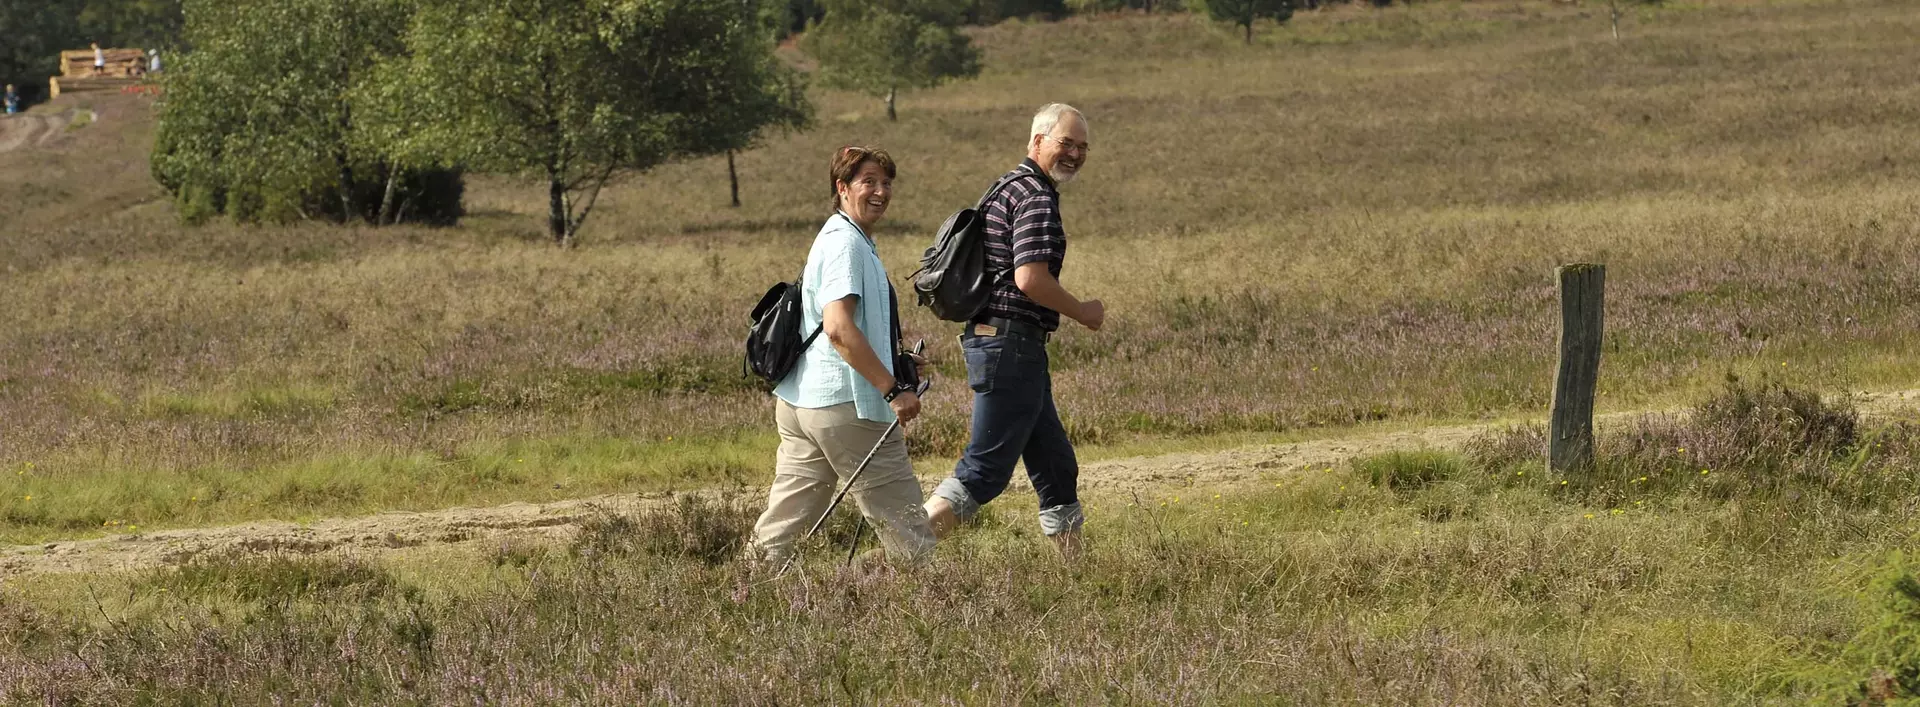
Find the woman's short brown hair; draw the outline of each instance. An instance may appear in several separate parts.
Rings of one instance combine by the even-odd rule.
[[[877,163],[884,171],[888,179],[896,179],[896,164],[885,151],[858,146],[846,146],[837,151],[833,160],[830,175],[830,193],[835,209],[839,209],[838,185],[843,182],[850,184],[852,180],[868,162]]]

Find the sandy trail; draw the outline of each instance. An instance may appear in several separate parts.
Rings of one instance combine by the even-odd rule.
[[[70,109],[59,113],[45,114],[22,113],[11,116],[0,117],[0,154],[9,153],[31,147],[45,146],[65,133],[68,126],[74,123],[81,109]]]
[[[543,503],[523,503],[330,519],[304,524],[268,521],[218,527],[184,529],[0,548],[0,577],[34,574],[125,570],[177,564],[202,553],[283,551],[299,553],[378,552],[432,545],[452,547],[500,544],[509,541],[562,540],[571,536],[584,520],[604,511],[628,511],[659,502],[671,494],[617,494]],[[1086,464],[1081,473],[1081,484],[1091,495],[1159,487],[1234,487],[1273,475],[1340,464],[1357,456],[1412,449],[1455,449],[1475,435],[1508,423],[1437,427],[1217,451],[1134,457]],[[1861,394],[1857,399],[1863,415],[1883,418],[1920,416],[1920,390]],[[1598,425],[1616,424],[1646,413],[1602,415]]]

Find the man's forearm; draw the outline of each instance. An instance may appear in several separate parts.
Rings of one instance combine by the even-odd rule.
[[[1081,301],[1068,292],[1060,282],[1049,273],[1043,271],[1026,277],[1016,277],[1016,286],[1029,298],[1041,305],[1071,319],[1077,320],[1081,319]]]

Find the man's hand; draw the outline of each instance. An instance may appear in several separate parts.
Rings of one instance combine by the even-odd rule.
[[[1105,312],[1103,301],[1097,299],[1082,302],[1077,320],[1088,329],[1094,331],[1099,331],[1104,324]]]
[[[911,391],[903,391],[892,400],[890,405],[903,426],[919,416],[921,405],[918,395]]]
[[[1091,330],[1097,331],[1103,326],[1105,315],[1104,304],[1099,300],[1079,301],[1068,292],[1052,274],[1046,262],[1032,262],[1015,268],[1014,277],[1016,286],[1031,299],[1042,306],[1074,319]]]

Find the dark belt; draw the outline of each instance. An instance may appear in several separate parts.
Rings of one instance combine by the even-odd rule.
[[[974,322],[969,322],[963,332],[969,335],[980,336],[976,331],[976,326],[983,325],[996,329],[996,335],[1012,335],[1036,340],[1044,343],[1048,341],[1051,333],[1036,325],[1027,322],[996,317],[990,317]]]

